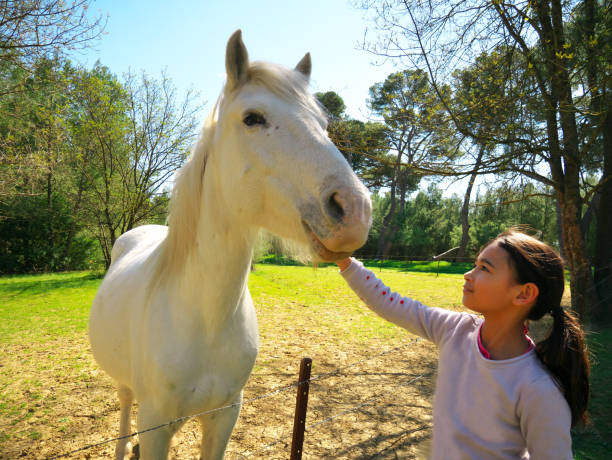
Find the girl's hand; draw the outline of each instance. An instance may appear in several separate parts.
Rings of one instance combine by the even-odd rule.
[[[347,258],[343,259],[336,261],[335,262],[341,271],[343,271],[348,268],[351,264],[351,260],[350,258]]]

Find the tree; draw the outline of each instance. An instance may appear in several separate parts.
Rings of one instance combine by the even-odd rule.
[[[413,71],[407,70],[389,75],[386,80],[371,87],[369,105],[373,113],[381,117],[384,121],[388,143],[395,155],[390,187],[390,207],[382,223],[377,250],[377,257],[384,257],[389,251],[395,234],[402,225],[407,194],[418,186],[422,165],[432,160],[448,156],[450,135],[445,129],[448,125],[442,106],[437,100],[425,72],[418,70]]]
[[[122,85],[109,69],[97,63],[91,71],[80,69],[74,74],[72,83],[74,90],[72,116],[70,121],[73,144],[87,192],[83,218],[98,241],[105,261],[109,265],[111,248],[125,226],[126,205],[125,201],[126,191],[122,182],[122,173],[129,168],[129,151],[127,143],[129,120],[127,113],[127,93]]]
[[[328,113],[331,121],[339,120],[343,118],[346,106],[342,98],[338,94],[333,91],[328,91],[324,93],[320,92],[315,93],[314,95],[320,103],[324,106]]]
[[[74,0],[67,4],[64,0],[7,0],[0,3],[0,61],[4,66],[17,67],[28,70],[33,69],[37,61],[44,58],[64,58],[67,52],[88,46],[91,41],[96,39],[102,34],[104,25],[100,16],[91,19],[88,14],[89,0]],[[4,86],[0,95],[4,95],[16,89],[17,85]]]
[[[455,196],[448,198],[442,197],[442,191],[438,189],[435,183],[430,183],[426,190],[421,190],[406,200],[404,218],[400,227],[393,237],[391,248],[387,257],[394,259],[427,260],[455,246],[458,238],[459,215],[458,210],[461,201]],[[367,242],[358,252],[361,257],[372,257],[376,250],[384,218],[388,213],[390,205],[390,193],[382,195],[375,192],[372,196],[373,209],[371,230]]]
[[[41,147],[41,131],[47,134],[47,142],[55,135],[63,136],[63,130],[59,125],[62,115],[46,103],[58,106],[58,100],[66,101],[66,88],[61,78],[50,78],[62,75],[55,70],[47,72],[48,79],[40,75],[44,67],[64,65],[68,52],[84,48],[102,34],[104,25],[101,17],[88,14],[89,0],[75,0],[67,4],[64,0],[21,0],[0,2],[0,122],[3,126],[0,138],[0,169],[4,178],[0,183],[0,200],[12,201],[18,193],[25,197],[40,192],[37,187],[38,182],[44,175],[47,179],[47,202],[50,206],[52,195],[53,178],[59,169],[53,170],[53,163],[60,164],[57,148]],[[40,130],[33,130],[32,125],[39,121],[43,124]],[[38,121],[31,117],[37,111]]]
[[[584,317],[597,317],[609,300],[597,298],[580,224],[583,202],[581,175],[590,161],[590,147],[580,139],[579,104],[575,101],[576,57],[566,31],[579,2],[564,2],[552,0],[506,4],[501,2],[468,2],[464,0],[423,2],[416,1],[367,1],[363,4],[374,12],[383,43],[368,46],[373,52],[406,59],[416,66],[424,65],[428,70],[439,99],[452,117],[456,129],[475,140],[500,144],[508,155],[499,155],[499,161],[490,163],[490,172],[509,172],[516,163],[507,161],[521,155],[533,158],[532,167],[520,172],[553,188],[560,208],[564,250],[571,275],[572,307]],[[533,111],[532,124],[542,125],[546,134],[544,149],[534,143],[533,131],[505,130],[500,137],[495,133],[485,136],[470,129],[455,113],[448,97],[441,90],[450,70],[475,61],[476,56],[503,47],[510,50],[512,70],[520,70],[525,91],[516,93],[518,104],[525,108],[533,108],[532,100],[540,101]],[[592,35],[582,35],[582,42],[604,37],[610,29],[593,14]],[[602,174],[597,189],[603,189],[611,177],[603,164],[600,168]],[[595,48],[584,46],[587,63]],[[512,78],[511,73],[502,85],[510,91]],[[548,167],[547,173],[540,170],[543,163]]]
[[[531,182],[520,184],[503,184],[489,188],[472,202],[471,225],[471,238],[474,243],[472,247],[472,254],[502,231],[514,225],[522,225],[526,228],[553,245],[558,245],[555,214],[556,215],[554,195],[550,191]]]
[[[585,193],[585,197],[592,197],[583,220],[590,219],[591,214],[596,214],[597,223],[595,241],[595,248],[593,260],[595,285],[602,307],[607,306],[607,311],[603,308],[599,308],[599,315],[609,318],[612,313],[612,243],[610,236],[612,232],[612,216],[609,211],[612,207],[612,49],[610,38],[612,31],[612,12],[609,1],[584,0],[575,10],[573,20],[569,25],[568,34],[576,56],[577,72],[581,79],[584,97],[580,108],[585,120],[583,144],[596,159],[601,169],[601,178],[596,185]],[[587,226],[583,224],[583,229],[588,230]]]
[[[534,163],[522,153],[499,144],[492,140],[516,135],[516,130],[523,130],[522,135],[526,138],[542,138],[537,128],[525,114],[516,93],[522,90],[525,95],[525,83],[516,81],[521,74],[513,69],[512,51],[504,47],[500,47],[489,53],[483,53],[475,59],[474,63],[453,73],[453,84],[452,109],[456,122],[464,127],[468,148],[464,149],[464,158],[469,155],[467,162],[470,168],[468,185],[464,197],[461,214],[462,224],[462,238],[457,255],[458,259],[464,259],[470,238],[469,233],[470,224],[468,216],[471,194],[477,177],[482,171],[492,167],[499,173],[497,165],[505,161],[505,173],[515,174],[517,169],[523,172],[528,168],[533,172]]]
[[[0,165],[3,177],[2,199],[0,215],[3,237],[3,271],[15,272],[79,268],[83,266],[89,246],[86,238],[77,235],[81,227],[78,220],[79,200],[74,201],[73,176],[72,150],[66,123],[71,106],[69,75],[71,71],[70,65],[59,60],[42,59],[36,62],[32,75],[21,82],[22,91],[13,93],[0,99],[0,136],[3,146],[3,160]]]
[[[437,188],[435,184],[431,183],[426,190],[419,191],[409,205],[405,228],[405,242],[408,254],[420,255],[424,259],[430,259],[434,256],[442,253],[456,246],[456,229],[459,223],[458,201],[457,197],[443,198],[441,190]]]
[[[196,134],[196,115],[200,107],[193,105],[191,93],[187,93],[183,101],[178,104],[175,90],[170,80],[164,76],[159,82],[143,73],[138,77],[128,73],[125,83],[121,83],[106,67],[97,64],[92,71],[80,71],[75,81],[76,100],[80,104],[72,121],[73,136],[87,184],[88,213],[86,219],[100,244],[106,265],[110,265],[110,253],[115,240],[123,233],[140,224],[151,221],[160,221],[167,211],[165,207],[167,200],[156,198],[172,175],[185,159],[187,151]]]
[[[4,262],[0,267],[1,271],[27,271],[81,268],[92,239],[97,240],[105,263],[109,266],[111,249],[119,235],[143,223],[164,223],[169,199],[165,189],[174,171],[181,165],[196,134],[196,115],[199,110],[189,91],[180,102],[170,80],[163,75],[160,80],[128,74],[124,83],[98,62],[91,70],[73,67],[69,62],[58,59],[38,59],[25,79],[23,69],[15,68],[3,77],[16,83],[20,90],[0,98],[0,169],[3,178],[0,189],[0,231],[3,239],[0,249]]]
[[[197,96],[189,89],[182,99],[177,101],[176,89],[169,78],[163,72],[159,81],[142,72],[139,78],[132,74],[128,74],[124,83],[127,93],[127,115],[129,119],[128,137],[127,141],[130,155],[129,168],[121,172],[124,185],[129,194],[126,204],[126,225],[124,231],[133,228],[137,223],[165,216],[167,211],[164,205],[167,201],[154,199],[162,190],[176,170],[181,166],[192,143],[197,135],[198,115],[202,107],[194,102]]]
[[[101,17],[93,17],[87,14],[89,0],[75,0],[68,4],[62,0],[7,0],[0,3],[0,104],[3,110],[1,116],[11,124],[10,131],[5,131],[5,136],[1,139],[0,166],[7,175],[0,185],[0,197],[10,195],[16,191],[16,179],[27,171],[31,174],[32,182],[36,181],[39,174],[43,174],[34,151],[26,151],[18,148],[20,154],[15,153],[15,141],[23,135],[29,136],[27,114],[10,109],[28,110],[26,104],[20,104],[26,96],[32,98],[31,105],[37,107],[36,93],[48,95],[54,92],[59,98],[64,89],[59,81],[34,75],[44,64],[65,62],[67,52],[84,48],[102,34],[104,26]]]
[[[388,185],[392,170],[393,159],[389,157],[388,152],[389,148],[387,139],[385,126],[381,123],[357,120],[350,118],[344,113],[345,105],[341,97],[333,91],[323,93],[314,93],[316,97],[326,109],[329,115],[329,120],[327,131],[330,138],[349,163],[355,172],[372,191]]]

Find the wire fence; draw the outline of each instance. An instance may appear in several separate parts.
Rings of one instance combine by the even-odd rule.
[[[360,403],[354,406],[322,419],[310,424],[306,429],[306,433],[310,433],[320,426],[329,423],[333,422],[337,419],[359,410],[365,407],[373,404],[377,401],[395,394],[399,388],[406,387],[424,378],[432,376],[432,373],[424,373],[410,379],[406,382],[395,386],[392,391],[383,392]],[[293,435],[289,434],[279,438],[272,442],[250,453],[245,454],[235,453],[239,458],[250,458],[263,452],[290,438]]]
[[[316,375],[305,381],[285,385],[250,399],[201,412],[187,416],[179,417],[162,424],[155,426],[123,436],[111,438],[98,442],[86,445],[77,449],[47,458],[46,460],[51,460],[69,457],[81,452],[121,440],[135,437],[142,434],[160,429],[179,423],[183,423],[191,419],[240,406],[250,405],[262,400],[266,399],[295,388],[307,382],[311,383],[323,380],[331,377],[340,375],[350,368],[355,368],[355,362],[336,368],[332,371]],[[354,406],[310,424],[305,432],[311,432],[316,428],[346,415],[357,411],[391,394],[391,391],[387,391],[370,398]],[[293,434],[289,434],[276,439],[272,442],[252,452],[244,454],[234,452],[232,453],[240,458],[250,458],[263,452],[290,438]],[[421,340],[416,338],[407,343],[369,356],[358,362],[362,364],[366,362],[400,350]],[[431,373],[423,373],[401,384],[397,385],[395,389],[408,386],[421,379],[431,376]],[[599,286],[612,281],[612,273],[591,287],[591,289],[595,289]],[[454,248],[437,256],[431,256],[430,260],[437,260],[458,248]],[[418,260],[417,256],[398,256],[393,259],[406,260]],[[600,303],[609,301],[612,296],[605,299],[601,299]],[[368,255],[359,255],[364,259],[369,259]]]
[[[453,249],[446,251],[441,254],[429,254],[425,255],[421,254],[389,255],[382,256],[375,254],[368,254],[357,251],[355,257],[374,262],[398,261],[413,262],[433,262],[442,261],[466,263],[470,263],[474,262],[474,256],[461,256],[461,257],[454,255],[459,248],[453,248]]]
[[[336,368],[332,371],[316,375],[307,380],[285,385],[239,403],[234,403],[182,417],[176,418],[165,423],[123,436],[115,437],[83,446],[77,449],[49,457],[44,460],[52,460],[70,457],[76,454],[122,440],[131,438],[176,424],[185,422],[198,417],[233,408],[253,404],[257,402],[274,396],[302,385],[307,382],[311,383],[323,380],[331,377],[340,375],[348,369],[355,368],[355,362]],[[332,421],[342,416],[356,411],[392,393],[389,391],[369,399],[359,404],[311,425],[306,431],[307,432],[318,426]],[[398,346],[369,356],[357,362],[361,364],[398,351],[420,341],[420,338],[413,338],[409,342]],[[292,433],[281,437],[270,443],[252,452],[246,454],[232,453],[241,458],[249,458],[267,450],[291,437]],[[427,374],[422,374],[397,387],[404,387],[424,377]]]

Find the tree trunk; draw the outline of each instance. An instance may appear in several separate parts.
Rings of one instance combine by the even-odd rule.
[[[382,258],[388,251],[390,246],[388,242],[390,238],[389,234],[391,225],[396,214],[397,207],[396,190],[401,181],[401,159],[402,155],[401,151],[398,151],[396,162],[394,169],[394,176],[391,184],[390,193],[390,207],[386,216],[384,217],[382,227],[381,227],[377,244],[377,251],[376,258]]]
[[[573,103],[572,90],[569,74],[569,62],[562,57],[565,42],[561,0],[539,1],[535,5],[541,27],[540,37],[543,41],[546,67],[550,84],[550,101],[555,104],[546,110],[546,116],[552,178],[556,184],[558,200],[561,208],[562,230],[565,253],[570,273],[571,302],[573,310],[583,319],[592,319],[592,308],[597,302],[592,273],[586,254],[586,250],[580,225],[582,210],[582,198],[580,192],[580,172],[581,162],[576,119],[576,108]],[[559,142],[559,126],[562,134],[562,146]]]
[[[563,240],[565,253],[570,271],[571,304],[574,311],[584,320],[593,319],[593,308],[597,303],[597,293],[595,292],[593,278],[586,252],[586,247],[581,228],[581,220],[582,200],[579,183],[579,164],[575,161],[578,157],[578,150],[575,120],[573,126],[569,126],[571,121],[566,118],[573,117],[573,112],[569,114],[561,109],[561,126],[564,136],[564,152],[563,156],[565,169],[562,182],[563,190],[557,193],[561,210]]]
[[[85,186],[85,174],[81,172],[77,194],[76,201],[73,210],[73,217],[68,234],[64,248],[63,255],[63,260],[67,260],[69,256],[73,240],[76,233],[77,225],[77,221],[80,210],[84,190]]]
[[[112,247],[109,247],[107,240],[104,234],[104,227],[100,226],[99,230],[98,239],[103,254],[105,265],[106,271],[110,267],[111,261],[111,251]]]
[[[612,318],[612,202],[612,116],[609,112],[606,117],[603,134],[604,140],[604,163],[602,181],[606,181],[601,185],[599,210],[597,214],[597,224],[594,263],[594,281],[599,300],[594,306],[593,316],[597,320],[608,320]]]
[[[110,267],[111,259],[111,252],[117,237],[115,228],[114,228],[110,214],[110,210],[107,206],[104,211],[104,222],[100,224],[100,228],[99,230],[102,236],[101,242],[104,256],[105,260],[105,264],[107,269]]]
[[[593,319],[593,307],[598,303],[590,265],[586,254],[584,241],[580,226],[579,211],[581,204],[580,196],[567,193],[559,195],[562,217],[562,229],[568,266],[570,273],[571,305],[573,310],[578,314],[583,321]]]
[[[47,243],[48,245],[46,261],[46,270],[52,270],[57,269],[53,260],[55,254],[53,250],[54,242],[53,213],[53,207],[52,198],[53,192],[52,187],[53,173],[53,169],[51,153],[51,146],[50,137],[48,134],[47,139],[47,153],[46,157],[47,163],[46,188],[47,196],[47,228],[48,232],[47,237]],[[51,262],[51,266],[49,266],[49,262]]]
[[[397,207],[397,200],[395,194],[395,188],[393,185],[390,194],[390,207],[388,212],[385,216],[381,227],[377,244],[377,251],[376,258],[382,258],[385,253],[388,249],[387,241],[391,223],[395,216]]]
[[[49,249],[53,246],[53,228],[52,217],[53,213],[52,204],[52,179],[51,166],[49,163],[49,170],[47,174],[47,218],[48,232],[47,237],[48,241]]]
[[[559,203],[558,196],[555,200],[555,212],[556,224],[557,236],[559,244],[559,252],[561,256],[564,260],[568,260],[567,259],[565,252],[564,242],[563,237],[562,220],[562,216],[561,207]]]
[[[593,195],[582,218],[581,223],[581,231],[586,242],[587,236],[590,230],[593,219],[599,212],[601,196],[598,190]]]
[[[462,235],[460,246],[456,254],[455,261],[458,262],[464,261],[467,251],[467,247],[470,241],[469,232],[470,225],[469,224],[469,206],[471,197],[471,193],[480,167],[485,148],[484,146],[480,146],[476,162],[465,193],[461,213]]]
[[[596,36],[596,0],[584,0],[585,14],[585,34],[587,57],[586,71],[588,84],[591,95],[591,111],[594,122],[592,138],[594,140],[600,132],[603,138],[603,172],[600,183],[600,188],[597,193],[599,200],[598,207],[595,211],[597,225],[596,232],[594,263],[594,281],[596,293],[599,300],[593,307],[593,317],[599,321],[610,320],[612,315],[612,215],[610,211],[612,207],[612,126],[611,101],[605,97],[607,84],[606,74],[600,66],[599,46],[591,40]]]
[[[387,257],[392,247],[393,241],[400,228],[402,222],[398,221],[398,217],[404,215],[406,204],[406,199],[408,183],[408,170],[404,170],[399,172],[399,186],[398,186],[400,194],[399,199],[397,202],[399,206],[399,211],[397,209],[392,219],[391,217],[386,237],[386,241],[383,246],[382,255],[381,253],[382,258]]]

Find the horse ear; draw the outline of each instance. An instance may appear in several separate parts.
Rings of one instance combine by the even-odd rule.
[[[306,53],[304,57],[302,59],[297,65],[295,69],[305,75],[308,80],[310,77],[312,65],[311,62],[311,58],[310,53]]]
[[[227,83],[232,90],[246,81],[248,77],[248,73],[249,63],[247,50],[242,40],[242,33],[240,29],[234,32],[228,41],[226,52],[226,61]]]

